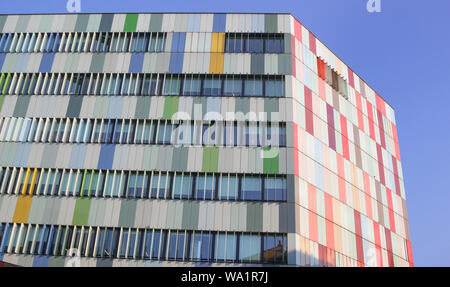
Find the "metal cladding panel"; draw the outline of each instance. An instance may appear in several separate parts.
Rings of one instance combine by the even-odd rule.
[[[378,94],[336,56],[293,16],[285,14],[236,14],[228,13],[192,14],[154,13],[140,14],[9,15],[0,16],[0,31],[15,36],[14,44],[26,42],[16,33],[38,33],[42,37],[61,32],[92,36],[112,32],[134,37],[145,31],[165,36],[165,45],[160,52],[127,51],[111,53],[107,52],[50,50],[43,46],[29,52],[8,51],[0,53],[0,128],[11,120],[18,127],[10,128],[12,137],[20,137],[19,124],[30,119],[78,118],[103,120],[114,119],[169,120],[174,113],[183,112],[193,118],[199,110],[201,118],[208,112],[218,113],[225,119],[227,112],[266,112],[269,122],[281,121],[286,124],[286,148],[280,148],[275,157],[261,157],[263,149],[239,143],[234,147],[196,146],[177,147],[155,144],[54,143],[49,140],[41,142],[0,139],[1,167],[22,168],[20,175],[25,174],[28,167],[46,168],[133,171],[162,171],[222,174],[238,174],[241,178],[253,175],[269,177],[287,175],[288,202],[249,202],[155,199],[92,198],[34,195],[30,198],[17,200],[17,194],[0,193],[0,217],[3,223],[26,219],[36,224],[78,224],[87,226],[168,228],[180,230],[211,230],[286,233],[288,243],[288,264],[318,266],[407,266],[413,264],[402,169],[394,111]],[[76,75],[133,74],[152,73],[163,79],[157,96],[146,97],[137,92],[131,95],[47,94],[49,90],[25,93],[19,88],[26,77],[33,73],[42,77],[57,73],[68,76],[68,85]],[[223,79],[232,75],[245,75],[251,78],[273,75],[284,76],[284,90],[281,98],[231,97],[166,96],[168,79],[180,74],[212,74]],[[282,35],[283,53],[235,53],[227,50],[230,33],[266,33]],[[25,264],[37,266],[62,264],[62,259],[20,259]],[[92,260],[91,265],[113,264]],[[376,254],[376,260],[371,260],[370,254]],[[0,131],[0,138],[7,135]]]

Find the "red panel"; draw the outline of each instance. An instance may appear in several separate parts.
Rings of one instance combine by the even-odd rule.
[[[360,213],[356,210],[354,210],[354,214],[355,228],[355,234],[359,236],[362,236],[361,222]]]
[[[302,27],[301,23],[296,20],[294,22],[294,26],[295,38],[300,42],[302,42]]]
[[[383,267],[382,254],[382,250],[380,246],[376,246],[375,249],[376,247],[376,252],[377,266],[379,267]]]
[[[381,147],[381,146],[377,144],[377,157],[379,169],[380,181],[381,184],[385,185],[384,167],[383,162]]]
[[[375,135],[375,131],[373,119],[373,115],[372,106],[368,100],[367,103],[367,110],[369,122],[370,137],[375,141],[376,139]]]
[[[308,209],[316,213],[317,211],[317,206],[316,191],[315,187],[312,184],[308,183]]]
[[[412,250],[411,242],[407,240],[406,242],[407,246],[408,261],[409,261],[411,267],[415,266],[414,265]]]
[[[379,110],[377,114],[378,116],[378,124],[380,135],[381,146],[384,148],[386,148],[385,140],[384,127],[382,118],[382,114]]]
[[[360,94],[355,90],[355,94],[357,107],[358,119],[358,126],[360,130],[364,132],[364,120],[362,110],[362,99]]]
[[[306,107],[305,111],[306,131],[312,135],[314,135],[313,118],[312,96],[312,91],[308,88],[305,85],[304,89],[305,99],[305,107]]]
[[[388,205],[389,218],[390,224],[390,229],[392,232],[396,232],[394,215],[393,208],[393,204],[392,193],[390,189],[388,188],[386,188],[386,193]]]
[[[335,134],[334,115],[333,108],[327,102],[327,117],[328,129],[329,147],[336,151],[336,143]]]
[[[318,75],[321,79],[325,80],[326,75],[325,74],[325,64],[323,60],[321,58],[317,57],[318,74]]]
[[[348,67],[348,75],[349,85],[354,88],[355,88],[354,83],[354,75],[352,70]]]
[[[336,153],[337,159],[338,180],[339,186],[339,200],[345,203],[346,203],[346,199],[345,182],[344,177],[345,179],[344,162],[343,158],[340,154]]]
[[[291,53],[292,51],[291,60],[291,70],[293,77],[297,78],[296,77],[296,53],[295,44],[295,40],[294,36],[291,35]]]
[[[396,125],[393,123],[391,123],[393,133],[393,137],[394,141],[398,143],[398,137]]]
[[[395,157],[393,155],[392,157],[393,166],[394,176],[394,180],[395,184],[396,194],[400,196],[401,195],[400,190],[400,183],[398,173],[397,161]]]
[[[345,117],[341,114],[340,116],[341,126],[342,141],[343,153],[344,158],[346,158],[347,160],[351,160],[349,158],[349,146],[348,139],[347,122]]]
[[[316,242],[318,241],[318,235],[317,218],[317,214],[313,212],[309,211],[309,235],[310,239]]]
[[[383,99],[376,93],[375,92],[376,100],[377,110],[381,112],[382,114],[386,116],[386,112],[385,103]]]
[[[327,246],[330,248],[334,249],[334,233],[333,222],[328,220],[326,220],[326,238]]]
[[[388,256],[388,265],[389,267],[393,267],[394,265],[392,250],[392,246],[390,230],[386,228],[385,229],[386,244]]]
[[[332,202],[332,198],[329,194],[325,193],[324,192],[325,210],[325,218],[332,222],[334,221],[333,218],[333,211]]]
[[[366,194],[364,194],[365,198],[366,207],[366,211],[367,217],[370,217],[368,218],[373,219],[372,208],[372,203],[370,195]]]
[[[319,78],[318,79],[319,96],[325,103],[326,101],[326,86],[325,81]]]
[[[364,257],[363,246],[362,237],[357,235],[356,238],[356,243],[357,255],[357,259],[362,266],[364,263]]]
[[[317,54],[316,47],[316,39],[314,35],[310,32],[309,33],[309,48],[315,55]]]
[[[293,123],[293,137],[294,155],[294,174],[297,176],[299,176],[299,168],[298,143],[298,127],[296,123]]]

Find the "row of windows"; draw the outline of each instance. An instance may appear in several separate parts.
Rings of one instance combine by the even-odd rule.
[[[11,53],[54,52],[149,52],[164,52],[167,39],[167,33],[140,33],[84,32],[77,33],[73,32],[71,33],[8,33],[0,34],[0,52]]]
[[[284,34],[260,34],[238,33],[230,33],[225,35],[225,52],[228,53],[284,53]]]
[[[95,143],[118,144],[169,144],[177,146],[204,145],[227,146],[286,146],[286,132],[285,123],[249,122],[219,122],[152,120],[118,119],[37,118],[0,118],[0,141],[62,143]]]
[[[25,254],[52,256],[74,256],[104,258],[119,258],[153,260],[162,260],[217,262],[287,264],[287,239],[285,234],[202,231],[171,230],[124,228],[91,227],[24,224],[0,223],[0,253]]]
[[[318,75],[321,78],[327,82],[331,87],[342,95],[347,99],[348,99],[348,93],[346,80],[342,77],[327,64],[321,58],[317,57]]]
[[[6,33],[0,34],[0,52],[9,53],[58,52],[160,52],[166,51],[167,33],[133,32],[135,33],[123,32],[73,32],[69,33]],[[225,33],[225,52],[230,53],[284,53],[284,34],[252,33]],[[201,46],[212,41],[208,34],[199,32],[197,37],[191,41],[197,41],[197,45],[202,51]],[[183,45],[177,50],[184,51],[185,37],[177,37],[172,41],[179,41],[173,45]]]
[[[2,94],[33,95],[131,95],[154,96],[236,96],[259,97],[285,97],[284,76],[244,75],[204,75],[182,74],[126,74],[104,73],[100,74],[94,73],[83,74],[71,73],[3,73],[0,77],[0,90]]]
[[[286,178],[281,176],[230,174],[144,171],[96,170],[23,168],[0,167],[0,194],[40,195],[49,196],[104,197],[168,199],[207,200],[276,201],[286,201]]]

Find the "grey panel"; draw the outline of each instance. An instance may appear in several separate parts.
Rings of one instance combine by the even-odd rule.
[[[99,28],[100,33],[101,32],[109,32],[111,31],[112,23],[114,18],[114,14],[103,14],[101,20]]]
[[[79,116],[84,97],[82,96],[70,96],[69,102],[67,110],[66,117],[75,118]]]
[[[152,14],[151,16],[149,28],[149,32],[161,32],[163,16],[163,14]]]
[[[150,97],[139,97],[137,100],[137,102],[135,112],[135,118],[138,119],[146,119],[149,117],[150,103]]]
[[[124,227],[133,227],[134,225],[137,201],[135,200],[123,199],[122,201],[121,199],[121,204],[119,220],[119,226]]]
[[[0,15],[0,32],[2,31],[5,24],[6,20],[8,16],[6,15]]]
[[[15,32],[26,32],[26,29],[28,24],[30,20],[31,15],[20,15],[20,16],[15,29]]]
[[[251,54],[251,74],[264,74],[264,61],[265,59],[264,54]]]
[[[74,30],[76,32],[85,32],[88,24],[90,15],[88,14],[78,14],[78,15]]]
[[[103,72],[104,67],[105,57],[106,53],[96,53],[92,55],[92,58],[89,70],[89,72],[94,73],[99,73]]]

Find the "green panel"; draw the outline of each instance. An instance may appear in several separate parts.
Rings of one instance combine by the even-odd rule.
[[[279,170],[279,156],[277,148],[273,148],[267,147],[268,148],[264,148],[264,154],[266,157],[264,157],[263,161],[263,165],[264,173],[273,174],[278,174]],[[272,157],[267,157],[268,156],[272,156],[276,151],[276,156]]]
[[[91,195],[91,191],[94,175],[94,169],[93,171],[92,169],[89,183],[88,192],[88,197],[92,196]],[[85,184],[87,184],[86,182]]]
[[[28,108],[30,99],[30,96],[26,95],[18,96],[13,114],[14,117],[24,117]],[[1,105],[0,103],[0,107],[1,109]]]
[[[6,75],[6,81],[4,87],[3,85],[3,89],[2,94],[5,95],[9,87],[9,83],[11,82],[11,75],[9,72],[7,77]]]
[[[95,53],[97,54],[93,54],[89,71],[95,73],[99,73],[103,72],[103,70],[105,58],[106,53]]]
[[[265,27],[265,32],[268,33],[277,33],[278,29],[277,25],[278,21],[277,22],[278,15],[268,14],[266,14],[265,17],[265,23],[264,21]]]
[[[124,28],[123,32],[134,32],[136,31],[138,16],[138,14],[127,14],[125,21]]]
[[[167,119],[167,120],[171,119],[172,115],[178,111],[179,98],[180,97],[176,96],[165,97],[165,102],[163,115],[163,119]]]
[[[120,215],[119,218],[119,226],[124,227],[130,227],[134,226],[134,225],[136,210],[137,201],[135,200],[131,200],[127,199],[121,201]]]
[[[286,54],[290,54],[292,53],[291,48],[291,34],[287,33],[284,33],[284,53]]]
[[[138,97],[137,102],[135,113],[135,118],[140,119],[146,119],[149,117],[150,101],[150,97]]]
[[[150,20],[149,28],[149,32],[161,32],[162,27],[163,15],[164,14],[152,14]]]
[[[78,198],[76,202],[73,219],[72,224],[75,225],[82,225],[84,226],[88,224],[89,212],[90,211],[91,199],[87,198]]]
[[[89,184],[90,183],[85,183],[86,176],[87,172],[87,170],[85,170],[83,176],[82,183],[80,188],[81,192],[83,192],[84,186],[85,184]]]
[[[205,172],[216,172],[218,167],[218,147],[205,147],[203,150],[203,154],[202,171]]]
[[[247,231],[255,232],[259,232],[262,231],[262,227],[263,209],[261,204],[259,203],[249,203],[247,206],[247,218],[246,227]]]
[[[42,15],[42,16],[39,27],[39,32],[47,32],[51,30],[51,27],[53,20],[54,15]]]

